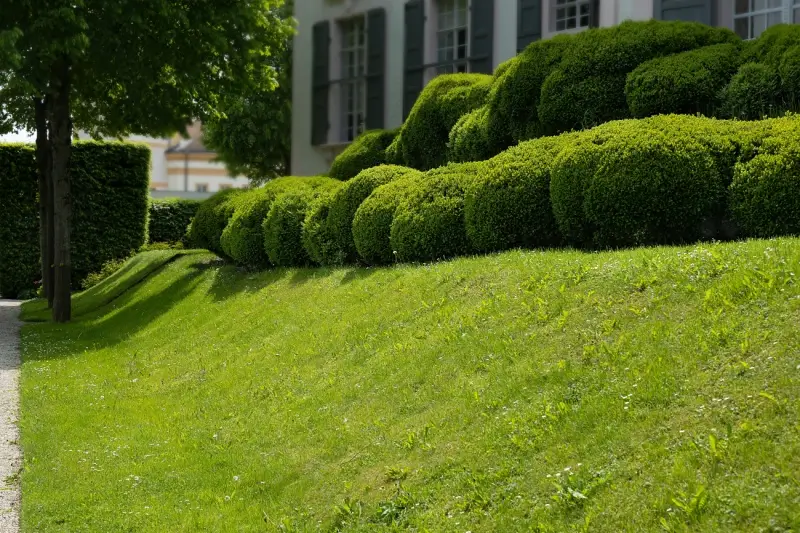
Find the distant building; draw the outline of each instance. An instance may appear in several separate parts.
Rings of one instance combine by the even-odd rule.
[[[191,126],[188,131],[189,137],[185,139],[180,134],[168,139],[162,139],[140,136],[131,136],[126,140],[147,143],[152,150],[151,173],[151,196],[158,197],[205,198],[218,191],[229,188],[242,188],[248,186],[248,180],[240,176],[231,176],[223,163],[214,161],[216,154],[205,147],[202,142],[201,125],[197,123]]]
[[[691,20],[730,28],[746,39],[756,38],[767,27],[780,23],[800,23],[800,0],[303,0],[295,3],[298,31],[294,42],[292,145],[292,170],[295,175],[314,175],[327,172],[334,157],[364,129],[399,127],[424,86],[437,74],[449,72],[492,72],[499,64],[515,55],[531,42],[563,33],[575,33],[587,28],[611,26],[626,20]]]

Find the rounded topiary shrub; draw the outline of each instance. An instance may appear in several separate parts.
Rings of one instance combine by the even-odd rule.
[[[269,266],[269,260],[264,248],[263,223],[275,199],[284,192],[303,188],[314,189],[330,181],[330,178],[308,177],[283,177],[271,181],[259,189],[253,189],[236,199],[234,213],[222,234],[220,241],[224,252],[239,265],[255,268]]]
[[[372,130],[361,133],[342,153],[337,156],[332,165],[329,174],[331,178],[342,180],[349,180],[365,169],[377,166],[387,162],[386,149],[391,145],[398,133],[398,130]]]
[[[395,256],[390,241],[391,227],[398,207],[417,186],[414,181],[423,175],[419,172],[416,176],[411,174],[376,188],[370,195],[359,207],[354,216],[352,228],[353,237],[355,246],[361,259],[368,264],[379,265],[389,264],[395,261]]]
[[[229,258],[222,248],[220,241],[223,232],[233,214],[236,200],[246,192],[242,189],[229,189],[218,192],[206,200],[199,206],[191,225],[189,232],[189,240],[192,246],[197,248],[206,249],[218,255]]]
[[[477,175],[467,191],[465,201],[465,220],[468,237],[475,250],[482,252],[500,251],[515,247],[540,247],[558,245],[562,240],[555,221],[550,201],[550,174],[555,157],[575,140],[575,134],[565,134],[558,137],[547,137],[525,142],[496,157],[492,169],[485,173]]]
[[[303,245],[302,238],[302,229],[304,220],[311,205],[321,197],[331,194],[342,183],[332,180],[333,183],[315,188],[302,188],[283,193],[274,200],[267,216],[262,225],[262,229],[264,237],[264,248],[269,260],[273,265],[287,267],[308,265],[312,262]]]
[[[720,92],[729,82],[739,67],[740,46],[736,44],[724,43],[655,59],[645,62],[628,75],[625,91],[629,108],[633,116],[638,117],[672,113],[713,115],[720,106]]]
[[[617,26],[578,33],[565,50],[560,64],[543,82],[538,110],[543,134],[551,134],[589,127],[601,123],[630,116],[625,91],[627,76],[645,61],[714,44],[739,42],[739,38],[730,30],[706,26],[698,23],[673,21],[669,22],[651,20],[646,22],[624,22]]]
[[[558,35],[553,38],[532,43],[512,62],[508,62],[503,70],[495,73],[495,81],[487,98],[488,111],[487,124],[489,139],[494,152],[498,152],[518,142],[540,136],[541,132],[537,110],[543,82],[552,71],[558,66],[565,50],[573,39],[573,35]]]
[[[337,190],[329,197],[317,204],[309,216],[304,228],[304,241],[313,260],[324,265],[337,265],[356,262],[359,258],[353,238],[352,230],[353,218],[360,205],[377,187],[411,174],[417,174],[418,171],[401,166],[385,165],[365,170]]]
[[[748,63],[741,67],[723,91],[722,98],[722,106],[724,115],[733,118],[748,120],[754,120],[776,115],[782,110],[780,94],[780,86],[781,82],[778,72],[766,64],[754,63]]]
[[[406,197],[397,209],[390,231],[390,241],[392,249],[399,261],[407,262],[416,261],[422,262],[459,256],[471,252],[471,247],[466,233],[464,217],[464,196],[469,183],[475,177],[468,174],[450,173],[439,173],[435,177],[427,176],[414,181]]]
[[[730,188],[730,207],[735,220],[746,235],[753,237],[766,238],[784,235],[800,235],[800,153],[781,153],[779,154],[762,154],[746,163],[737,165],[733,182]]]
[[[600,248],[693,241],[701,237],[705,221],[717,213],[724,189],[724,184],[707,149],[687,136],[678,134],[666,135],[655,130],[644,132],[640,130],[630,135],[610,138],[602,144],[579,143],[559,156],[554,164],[551,188],[551,198],[555,215],[560,228],[570,231],[566,235],[581,244],[589,243]]]
[[[489,140],[488,125],[489,110],[487,106],[483,106],[461,117],[451,131],[448,146],[448,161],[455,162],[483,161],[495,155]]]
[[[478,74],[450,74],[438,76],[427,85],[418,98],[400,132],[397,144],[392,150],[399,150],[400,158],[410,167],[423,170],[439,167],[445,163],[449,133],[460,117],[483,105],[492,77],[488,75]]]

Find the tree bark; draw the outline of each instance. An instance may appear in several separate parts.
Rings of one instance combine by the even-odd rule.
[[[49,97],[34,99],[36,127],[36,157],[38,169],[40,228],[40,254],[42,278],[42,289],[48,302],[48,306],[52,309],[53,299],[53,238],[54,230],[53,225],[52,166],[50,158],[49,128],[48,124],[49,104]]]
[[[51,154],[52,162],[54,233],[54,280],[53,321],[58,322],[68,322],[71,318],[71,253],[70,249],[71,209],[71,195],[69,173],[69,162],[71,154],[72,123],[70,106],[71,74],[69,62],[64,58],[56,62],[52,68],[51,84],[52,112],[50,127]]]

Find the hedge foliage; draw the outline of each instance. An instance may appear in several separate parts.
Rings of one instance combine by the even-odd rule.
[[[73,145],[70,167],[72,202],[72,230],[71,234],[72,286],[77,290],[89,274],[100,271],[107,262],[127,257],[144,245],[147,239],[150,151],[145,145],[126,143],[77,142]],[[37,174],[33,148],[19,145],[1,145],[0,150],[0,186],[4,191],[2,202],[7,206],[3,210],[12,220],[3,223],[3,230],[8,232],[0,245],[0,275],[4,295],[14,296],[33,289],[33,281],[40,279],[38,223]]]
[[[722,98],[724,113],[727,117],[749,120],[754,120],[778,114],[781,109],[781,81],[778,71],[765,64],[751,62],[742,66],[732,79],[723,92]]]
[[[542,86],[538,112],[544,133],[551,134],[594,126],[609,121],[629,117],[630,113],[625,96],[626,77],[645,61],[714,44],[739,42],[739,38],[730,30],[710,27],[690,22],[664,22],[651,20],[647,22],[624,22],[618,26],[587,31],[577,34],[565,49],[558,67],[547,77]]]
[[[39,248],[39,225],[38,186],[33,147],[20,144],[0,145],[0,297],[15,298],[24,292],[33,290],[35,281],[41,279]]]
[[[234,201],[246,191],[242,189],[228,189],[219,192],[203,202],[199,208],[191,224],[189,231],[189,241],[191,246],[209,250],[216,254],[229,259],[222,248],[220,241],[222,234],[234,212]]]
[[[496,153],[489,136],[489,122],[490,112],[488,106],[483,106],[462,116],[450,132],[448,147],[448,161],[455,162],[461,162],[480,161],[488,159]]]
[[[739,44],[725,43],[651,60],[642,64],[628,75],[625,92],[629,109],[634,117],[644,117],[665,113],[698,114],[713,116],[721,106],[720,95],[738,69],[740,58],[740,48]]]
[[[309,210],[313,204],[331,193],[341,185],[337,182],[332,182],[316,188],[303,187],[297,190],[291,190],[282,194],[275,199],[263,224],[264,248],[271,263],[276,266],[288,267],[310,265],[312,261],[305,249],[302,238],[303,224]]]
[[[354,243],[352,229],[353,219],[359,206],[377,187],[417,172],[406,167],[391,165],[385,165],[365,170],[330,195],[320,200],[309,213],[304,225],[303,238],[312,259],[317,263],[324,265],[337,265],[356,262],[359,257]]]
[[[177,243],[183,241],[186,236],[187,229],[201,205],[202,201],[174,198],[151,200],[149,211],[148,237],[150,243]]]
[[[270,181],[262,187],[251,189],[232,200],[233,213],[220,237],[220,243],[224,253],[239,265],[251,268],[265,267],[269,265],[269,259],[264,246],[263,223],[273,203],[278,196],[291,190],[304,188],[313,189],[329,186],[332,181],[338,181],[330,178],[312,177],[307,178],[297,177],[282,177]]]
[[[492,77],[488,75],[476,74],[453,74],[439,76],[430,82],[421,93],[401,129],[391,158],[396,162],[400,160],[404,165],[421,170],[426,170],[438,167],[446,163],[446,154],[450,131],[462,115],[466,114],[483,105],[491,85]]]
[[[370,130],[361,134],[340,154],[336,157],[331,167],[329,175],[333,178],[344,181],[353,178],[362,170],[380,165],[387,162],[386,150],[392,143],[397,136],[399,130]]]

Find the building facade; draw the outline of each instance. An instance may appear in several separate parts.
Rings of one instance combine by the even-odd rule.
[[[399,127],[424,85],[439,73],[474,72],[491,73],[499,64],[515,55],[531,42],[561,33],[575,33],[587,28],[611,26],[626,20],[691,20],[730,28],[746,39],[755,38],[769,26],[781,23],[800,23],[800,0],[303,0],[295,3],[298,29],[294,44],[292,144],[292,167],[294,175],[314,175],[327,172],[334,158],[364,129]]]

